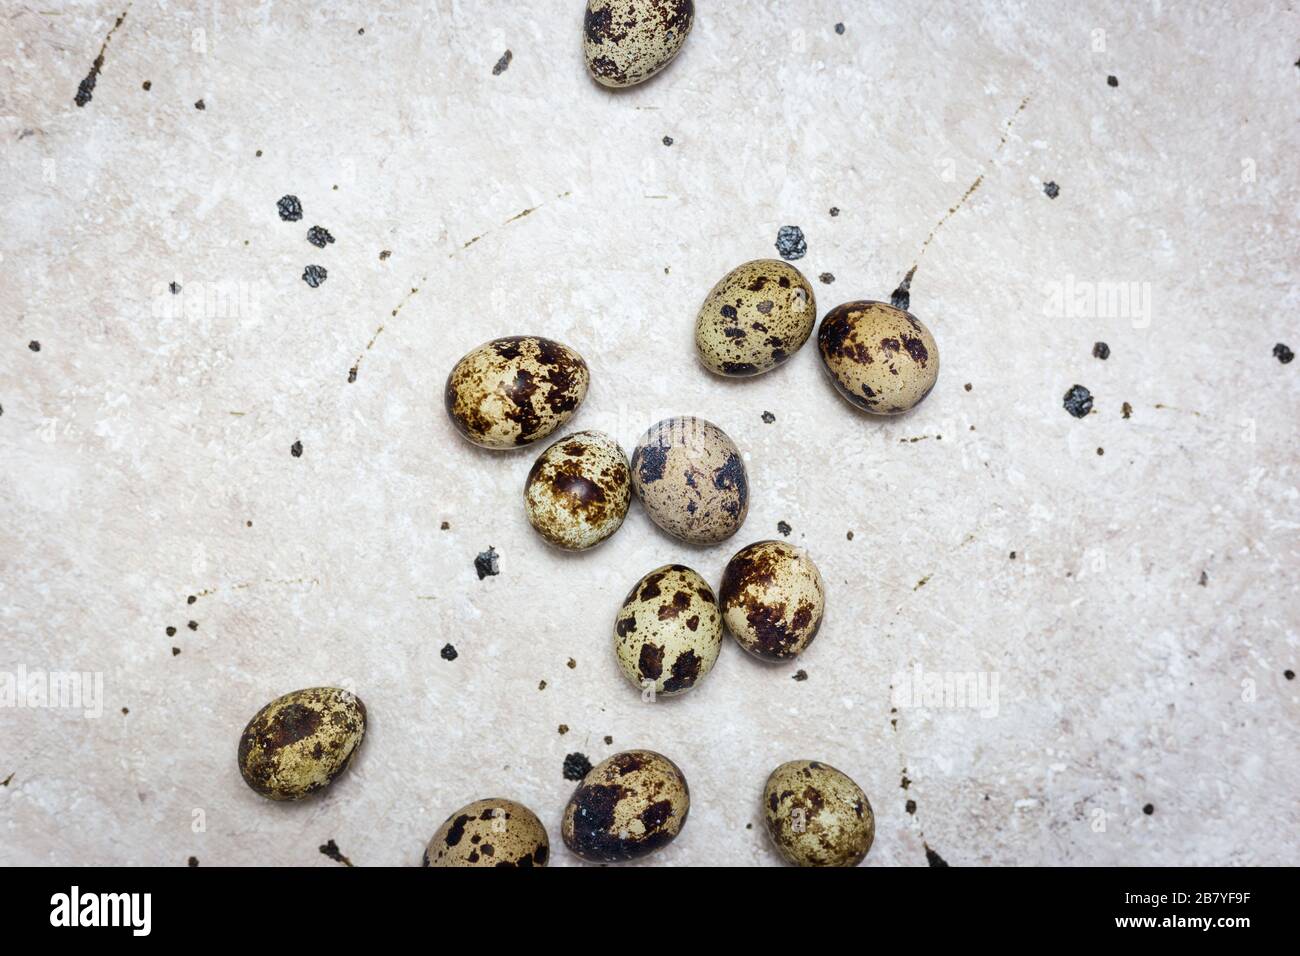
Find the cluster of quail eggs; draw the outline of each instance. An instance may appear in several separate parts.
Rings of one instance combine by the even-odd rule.
[[[629,459],[615,439],[598,431],[576,431],[548,444],[528,471],[523,496],[527,521],[548,544],[575,553],[595,547],[620,530],[634,494],[654,524],[688,545],[713,545],[738,532],[749,510],[750,486],[741,452],[722,428],[700,417],[684,416],[659,421],[642,436]],[[728,560],[718,589],[685,564],[671,563],[648,572],[631,588],[613,620],[613,647],[622,673],[647,699],[685,694],[713,672],[726,631],[747,654],[766,662],[790,662],[807,649],[821,628],[826,585],[807,551],[779,540],[760,540],[741,548]],[[539,335],[492,339],[462,357],[450,372],[443,392],[447,413],[460,434],[483,449],[514,449],[551,437],[572,419],[589,390],[590,367],[574,349]],[[613,754],[584,775],[562,812],[559,832],[570,851],[584,860],[605,863],[639,859],[677,838],[687,821],[691,797],[684,773],[670,758],[647,749]],[[760,376],[789,360],[813,334],[817,311],[813,287],[797,268],[782,260],[758,259],[735,267],[708,292],[695,320],[695,342],[700,360],[710,372],[729,377]],[[348,768],[366,733],[366,707],[356,695],[339,688],[310,688],[285,695],[257,711],[239,740],[239,771],[252,789],[273,800],[298,800],[326,787]],[[940,363],[930,331],[909,312],[878,301],[847,302],[827,312],[817,332],[817,350],[836,390],[855,407],[876,415],[901,415],[923,400],[934,386]],[[849,776],[823,762],[799,759],[774,768],[762,790],[761,805],[769,836],[783,859],[801,866],[856,866],[867,855],[874,837],[874,816],[866,794]],[[680,51],[694,21],[693,0],[588,0],[584,21],[584,55],[591,76],[604,87],[631,87],[662,71]],[[493,797],[470,802],[447,817],[423,851],[423,866],[545,867],[550,855],[547,828],[533,811],[510,799]]]

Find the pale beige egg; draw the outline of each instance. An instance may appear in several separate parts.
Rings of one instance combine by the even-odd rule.
[[[584,18],[584,57],[588,71],[599,84],[615,88],[629,87],[645,81],[665,68],[678,54],[692,27],[694,19],[694,0],[588,0]]]
[[[482,867],[529,868],[546,866],[549,858],[549,839],[545,827],[530,809],[517,802],[502,798],[489,798],[472,802],[451,814],[430,840],[423,855],[423,865],[427,867]]]
[[[618,862],[639,859],[676,839],[686,820],[690,804],[689,789],[682,771],[667,757],[649,750],[633,750],[614,755],[592,768],[584,777],[566,805],[562,821],[562,837],[568,849],[585,860],[596,862]]]
[[[347,769],[364,736],[366,727],[366,709],[360,698],[342,688],[318,687],[295,691],[278,698],[265,706],[249,721],[241,736],[238,749],[238,764],[244,780],[255,792],[275,800],[296,800],[323,789]]]
[[[816,318],[816,304],[812,286],[796,268],[781,260],[759,259],[738,266],[721,279],[708,294],[697,316],[695,338],[697,350],[703,364],[715,373],[735,377],[753,376],[777,367],[801,348],[811,334]]]
[[[937,345],[929,330],[910,313],[881,302],[855,301],[835,307],[823,317],[818,333],[818,345],[823,364],[840,394],[857,407],[878,415],[896,415],[910,410],[928,395],[936,382],[940,366]]]
[[[816,637],[822,622],[825,605],[825,588],[818,568],[804,549],[776,540],[765,540],[746,546],[731,558],[725,569],[719,594],[724,623],[741,647],[755,656],[772,661],[790,660],[802,653]]]
[[[841,771],[818,761],[798,760],[781,764],[769,776],[763,792],[763,809],[768,833],[781,856],[794,865],[810,867],[850,867],[858,865],[866,856],[874,840],[874,815],[867,797],[856,783]]]
[[[718,426],[693,416],[666,419],[651,427],[636,446],[631,463],[633,487],[651,519],[666,532],[693,544],[710,544],[725,540],[737,531],[748,513],[749,487],[745,466],[737,446]]]
[[[645,693],[667,696],[682,694],[694,687],[713,669],[721,647],[722,625],[716,597],[705,580],[694,570],[679,564],[662,566],[644,576],[627,595],[616,619],[614,630],[614,645],[620,668],[629,681]]]
[[[624,521],[631,500],[631,482],[628,462],[621,448],[611,437],[595,431],[582,431],[562,438],[543,451],[530,470],[525,485],[525,511],[531,526],[550,543],[566,550],[580,551],[593,547],[614,534]]]

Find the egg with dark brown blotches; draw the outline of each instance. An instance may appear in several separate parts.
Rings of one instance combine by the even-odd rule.
[[[734,535],[746,518],[749,501],[749,487],[745,466],[737,446],[718,426],[697,417],[677,417],[663,420],[650,428],[635,448],[631,463],[633,487],[650,517],[661,529],[692,544],[713,544]]]
[[[257,793],[275,800],[297,800],[326,787],[347,769],[363,739],[366,727],[366,709],[360,698],[346,690],[330,687],[316,687],[293,692],[276,699],[257,712],[244,729],[238,748],[238,764],[244,780]]]
[[[580,355],[563,344],[537,336],[514,336],[495,339],[472,350],[457,362],[445,383],[444,404],[457,430],[472,443],[491,449],[506,449],[525,445],[551,434],[574,416],[589,387],[589,369]]]
[[[546,866],[549,858],[549,839],[545,827],[531,810],[516,801],[500,798],[488,798],[470,803],[450,815],[427,844],[422,860],[424,867],[472,867],[529,868]]]
[[[823,364],[838,392],[855,406],[877,415],[894,415],[906,412],[921,402],[931,392],[939,372],[939,353],[933,336],[921,322],[907,311],[877,301],[854,301],[835,307],[823,317],[818,333],[818,345]]]
[[[816,304],[812,287],[797,269],[782,260],[760,259],[738,266],[721,279],[708,294],[697,316],[695,336],[697,350],[703,364],[715,373],[735,377],[753,376],[770,370],[783,363],[806,342],[815,324]]]
[[[818,761],[797,760],[781,764],[769,776],[763,792],[763,809],[768,832],[777,850],[787,862],[804,867],[856,867],[868,854],[874,839],[874,815],[867,797],[856,783],[841,771]]]
[[[589,74],[601,85],[614,88],[628,87],[641,83],[660,72],[677,56],[694,23],[694,0],[588,0],[584,18],[584,57]]]
[[[649,750],[633,750],[614,755],[592,768],[584,777],[566,805],[562,820],[562,836],[566,846],[579,857],[592,862],[621,862],[640,858],[670,843],[680,832],[688,815],[690,800],[686,779],[679,768],[667,757]]]
[[[755,656],[770,661],[790,660],[802,653],[813,641],[821,626],[825,604],[824,585],[818,568],[804,549],[776,540],[766,540],[749,545],[733,556],[725,568],[719,595],[724,623],[741,647]]]
[[[652,691],[654,696],[673,696],[690,690],[710,672],[717,660],[722,640],[722,624],[716,598],[705,580],[694,570],[679,564],[662,566],[644,576],[627,595],[615,621],[614,634],[615,649],[620,668],[629,681],[644,692]]]
[[[621,448],[612,438],[598,431],[584,431],[572,434],[550,445],[538,458],[530,470],[525,485],[525,508],[529,523],[549,542],[563,549],[578,551],[594,547],[615,533],[624,521],[631,500],[631,481],[627,460]]]

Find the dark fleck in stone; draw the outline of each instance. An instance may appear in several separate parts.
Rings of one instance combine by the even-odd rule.
[[[1015,551],[1011,551],[1009,555],[1009,559],[1014,561],[1017,557],[1017,552]]]
[[[673,137],[665,135],[662,139],[663,146],[672,146],[674,142]]]
[[[450,523],[447,521],[442,521],[439,529],[445,531],[450,529]]]
[[[559,734],[562,735],[569,733],[569,728],[567,724],[560,724],[557,729]]]
[[[547,683],[544,679],[539,681],[538,690],[541,691],[545,690]]]
[[[194,104],[195,109],[203,112],[206,108],[205,103],[203,99],[198,99]]]
[[[324,282],[327,277],[327,271],[324,267],[317,265],[309,265],[305,268],[302,278],[310,287],[317,288]]]
[[[152,85],[151,81],[147,80],[142,83],[142,89],[145,91],[149,91]]]
[[[1198,583],[1200,586],[1204,587],[1208,586],[1208,575],[1203,569],[1199,576]]]
[[[839,22],[835,24],[835,30],[836,34],[840,35],[844,34],[845,30],[845,26],[843,22]]]
[[[915,815],[917,807],[915,800],[910,799],[905,802],[905,811],[909,814]]]
[[[448,661],[453,661],[458,658],[458,653],[456,649],[451,643],[447,643],[442,648],[440,652],[441,658]]]
[[[327,843],[319,846],[319,851],[332,860],[343,864],[350,867],[354,864],[344,855],[340,851],[334,839],[330,839]]]
[[[199,867],[199,862],[198,858],[194,856],[190,856],[188,859],[187,864],[190,867]]]
[[[1281,364],[1288,364],[1294,359],[1294,352],[1286,345],[1282,343],[1277,343],[1273,348],[1272,353],[1278,360]]]
[[[846,534],[846,539],[851,542],[854,538],[854,532],[850,529]]]
[[[334,243],[335,239],[329,231],[319,226],[312,226],[308,231],[307,236],[307,240],[313,245],[319,248],[323,248],[328,244]]]
[[[1104,455],[1104,448],[1099,447],[1096,449],[1096,453],[1099,457]]]
[[[808,675],[806,671],[800,668],[793,676],[792,679],[797,682],[802,682],[808,680]]]
[[[807,248],[806,241],[801,229],[797,226],[786,225],[779,228],[776,244],[776,248],[783,259],[794,260],[801,258],[806,254]]]
[[[907,273],[901,283],[891,294],[891,305],[895,308],[907,311],[910,307],[910,286],[917,268],[915,264]]]
[[[169,291],[173,294],[179,294],[182,288],[177,282],[173,281],[169,283]]]
[[[566,780],[581,781],[592,768],[592,764],[585,754],[578,751],[565,756],[563,766],[563,775]]]
[[[1295,676],[1295,671],[1288,669],[1284,671],[1284,677],[1288,680],[1293,680]]]
[[[792,530],[791,526],[786,521],[779,521],[777,525],[777,530],[784,536],[788,537]]]
[[[494,547],[490,546],[488,550],[477,555],[473,563],[480,581],[488,576],[494,576],[499,574],[499,557]]]
[[[576,669],[577,663],[575,659],[569,658],[565,665],[570,669]]]
[[[1113,88],[1118,87],[1119,83],[1118,78],[1114,75],[1108,75],[1107,80],[1107,85]]]
[[[285,195],[277,202],[277,206],[280,218],[285,221],[299,221],[302,217],[302,207],[298,197],[291,195]]]
[[[774,422],[775,418],[774,414],[769,411],[764,411],[761,417],[763,422],[770,424]]]
[[[1127,402],[1122,403],[1122,417],[1125,419],[1130,419],[1132,412],[1132,406]]]
[[[295,441],[291,446],[291,455],[296,458],[301,457],[303,452],[303,447],[301,441]]]
[[[964,386],[964,390],[968,392],[969,392],[973,389],[971,388],[973,387],[971,383],[966,383]]]
[[[186,603],[190,605],[195,604],[198,598],[194,595],[189,595],[187,598]]]
[[[507,70],[513,58],[513,54],[511,50],[507,49],[498,60],[492,68],[492,74],[496,76],[501,74]]]
[[[820,274],[819,279],[823,284],[832,284],[835,280],[835,276],[829,272],[824,272]]]
[[[173,626],[168,626],[165,630],[166,635],[170,637],[176,635],[176,628]]]
[[[1093,357],[1103,360],[1108,359],[1110,352],[1108,344],[1100,341],[1094,344],[1092,352]]]
[[[936,852],[926,844],[923,844],[925,849],[928,864],[932,867],[946,867],[950,865]]]
[[[177,647],[172,647],[171,651],[172,651],[173,656],[177,656],[181,653],[181,649]]]
[[[607,735],[603,738],[606,745],[612,745],[613,741],[613,737],[611,735]]]
[[[187,627],[192,631],[197,631],[199,626],[197,621],[191,620],[187,622]]]
[[[391,250],[382,250],[379,254],[379,260],[384,261],[388,259],[391,255]]]
[[[1149,816],[1154,813],[1154,808],[1153,804],[1149,803],[1143,806],[1143,813]]]
[[[1059,194],[1059,186],[1054,181],[1050,181],[1045,183],[1043,188],[1046,195],[1051,199],[1055,199]]]
[[[263,153],[262,149],[258,149],[255,153],[255,157],[258,158],[262,157]]]
[[[832,217],[837,217],[840,213],[840,208],[832,206],[829,210],[829,215]]]
[[[1064,394],[1063,405],[1066,411],[1073,416],[1080,419],[1086,417],[1093,408],[1093,399],[1089,390],[1083,386],[1075,384]]]
[[[41,348],[39,341],[35,340],[31,340],[28,345],[29,350],[33,352],[39,352]]]

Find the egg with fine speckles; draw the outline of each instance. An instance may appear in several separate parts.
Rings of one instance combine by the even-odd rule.
[[[330,687],[315,687],[291,692],[265,705],[248,723],[241,736],[238,749],[238,764],[243,779],[257,793],[275,800],[297,800],[325,788],[347,769],[363,739],[366,727],[366,709],[360,698],[346,690]]]
[[[694,0],[588,0],[584,18],[584,57],[589,74],[601,85],[614,88],[630,87],[643,82],[661,71],[677,56],[694,23]]]
[[[781,856],[791,864],[808,867],[856,867],[868,854],[874,839],[874,815],[867,797],[856,783],[841,771],[818,761],[798,760],[781,764],[770,774],[763,792],[763,809],[768,833]]]
[[[614,755],[594,767],[585,775],[565,807],[561,832],[565,845],[577,856],[592,862],[618,862],[638,859],[670,843],[680,832],[688,815],[690,800],[686,779],[679,768],[665,756],[648,750],[633,750]]]
[[[740,646],[754,656],[770,661],[790,661],[808,648],[820,629],[825,607],[825,589],[818,568],[804,549],[781,541],[767,540],[749,545],[733,556],[725,568],[719,595],[724,624]]]
[[[561,343],[537,336],[513,336],[492,340],[470,351],[457,362],[445,383],[444,396],[446,410],[458,431],[473,444],[492,449],[507,449],[529,444],[554,432],[571,419],[587,394],[590,376],[586,363],[579,354]]]
[[[549,858],[549,839],[545,827],[531,810],[516,801],[500,798],[489,798],[472,802],[454,812],[442,825],[427,844],[422,861],[424,867],[475,867],[530,868],[546,866]]]
[[[818,333],[818,346],[823,363],[837,391],[856,407],[878,415],[896,415],[910,410],[928,395],[936,382],[940,365],[937,344],[927,327],[907,311],[877,301],[854,301],[835,307],[823,317]]]
[[[714,544],[734,535],[746,518],[749,501],[749,484],[743,460],[734,442],[718,426],[697,417],[666,418],[650,428],[635,447],[631,463],[633,487],[652,521],[665,531],[692,544]]]
[[[781,260],[759,259],[738,266],[721,279],[708,294],[697,316],[695,338],[697,350],[704,365],[717,374],[734,377],[756,376],[782,364],[806,342],[815,324],[816,304],[812,286],[796,268]]]
[[[617,531],[624,521],[631,500],[631,483],[629,467],[623,451],[613,439],[598,431],[582,431],[562,438],[545,449],[530,469],[525,486],[525,510],[531,526],[550,543],[566,550],[581,551],[601,543]]]
[[[698,684],[714,667],[721,647],[722,625],[716,597],[704,579],[694,570],[679,564],[662,566],[644,576],[627,595],[615,621],[614,634],[615,649],[620,668],[629,681],[644,692],[652,688],[654,697],[682,694]]]

